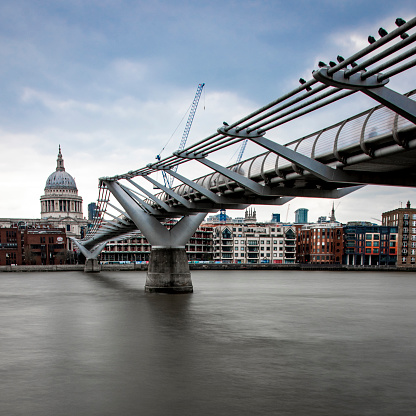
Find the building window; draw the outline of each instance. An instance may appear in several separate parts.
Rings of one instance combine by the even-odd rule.
[[[71,230],[70,226],[71,228],[70,224],[67,224],[66,226],[66,230],[68,231],[72,231]]]
[[[366,248],[365,251],[367,254],[371,254],[371,248]]]

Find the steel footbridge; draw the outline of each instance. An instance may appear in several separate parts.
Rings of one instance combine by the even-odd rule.
[[[222,209],[243,209],[252,204],[267,205],[282,205],[295,197],[340,198],[368,184],[414,187],[416,182],[416,89],[403,95],[387,87],[389,80],[412,69],[416,64],[414,48],[416,17],[407,22],[399,18],[395,21],[397,28],[389,33],[380,27],[378,40],[370,36],[368,46],[348,58],[339,56],[327,64],[321,61],[309,80],[300,79],[298,87],[239,120],[229,124],[225,122],[209,136],[163,159],[120,175],[100,178],[96,217],[92,228],[84,239],[76,242],[88,259],[96,259],[106,241],[125,237],[129,233],[139,230],[144,234],[154,249],[162,248],[167,249],[182,248],[207,214]],[[283,145],[268,138],[268,133],[278,127],[337,102],[355,93],[366,94],[379,104],[366,111]],[[264,150],[256,156],[229,166],[224,166],[212,160],[215,153],[247,140]],[[196,172],[202,167],[211,173],[192,179],[182,175],[177,167],[185,164]],[[179,184],[171,188],[158,181],[158,171],[171,176]],[[172,226],[166,227],[162,224],[172,218],[180,219]],[[111,194],[120,205],[110,204]],[[109,207],[116,211],[116,215],[109,212]]]

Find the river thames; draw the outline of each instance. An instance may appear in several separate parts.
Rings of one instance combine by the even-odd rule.
[[[145,272],[105,272],[89,276],[80,272],[0,273],[1,359],[0,415],[43,415],[102,415],[193,415],[414,415],[416,410],[416,273],[377,272],[233,271],[193,271],[194,294],[184,295],[144,294]]]

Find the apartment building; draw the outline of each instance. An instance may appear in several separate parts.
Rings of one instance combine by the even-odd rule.
[[[145,262],[149,261],[151,248],[150,244],[144,236],[139,232],[137,232],[124,239],[116,241],[110,241],[106,246],[101,253],[101,261],[110,263],[127,262]],[[186,246],[189,261],[208,261],[212,260],[213,246],[213,230],[211,226],[207,226],[201,225],[191,238]]]
[[[416,267],[416,209],[411,207],[410,201],[408,201],[405,208],[399,208],[386,212],[382,214],[382,226],[397,227],[398,232],[397,245],[397,267]]]
[[[366,222],[350,222],[344,227],[345,245],[345,251],[343,263],[349,265],[395,265],[397,260],[398,238],[398,227],[394,226],[381,226]]]
[[[335,222],[327,223],[309,224],[297,228],[297,262],[301,263],[322,264],[341,264],[344,249],[343,228],[342,224]]]
[[[213,225],[213,259],[215,262],[228,263],[281,263],[283,264],[294,263],[296,259],[296,237],[295,228],[291,225],[271,223],[267,224],[253,223],[255,224],[217,224]]]

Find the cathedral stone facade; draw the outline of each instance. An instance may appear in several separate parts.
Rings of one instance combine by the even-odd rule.
[[[44,191],[44,195],[40,196],[41,206],[41,219],[45,220],[55,228],[65,228],[67,237],[74,237],[78,238],[82,237],[87,228],[87,221],[83,216],[82,197],[78,195],[78,190],[74,179],[69,173],[65,171],[64,162],[62,155],[60,145],[59,148],[56,169],[47,179]],[[72,241],[68,238],[68,249],[72,251],[73,247]]]

